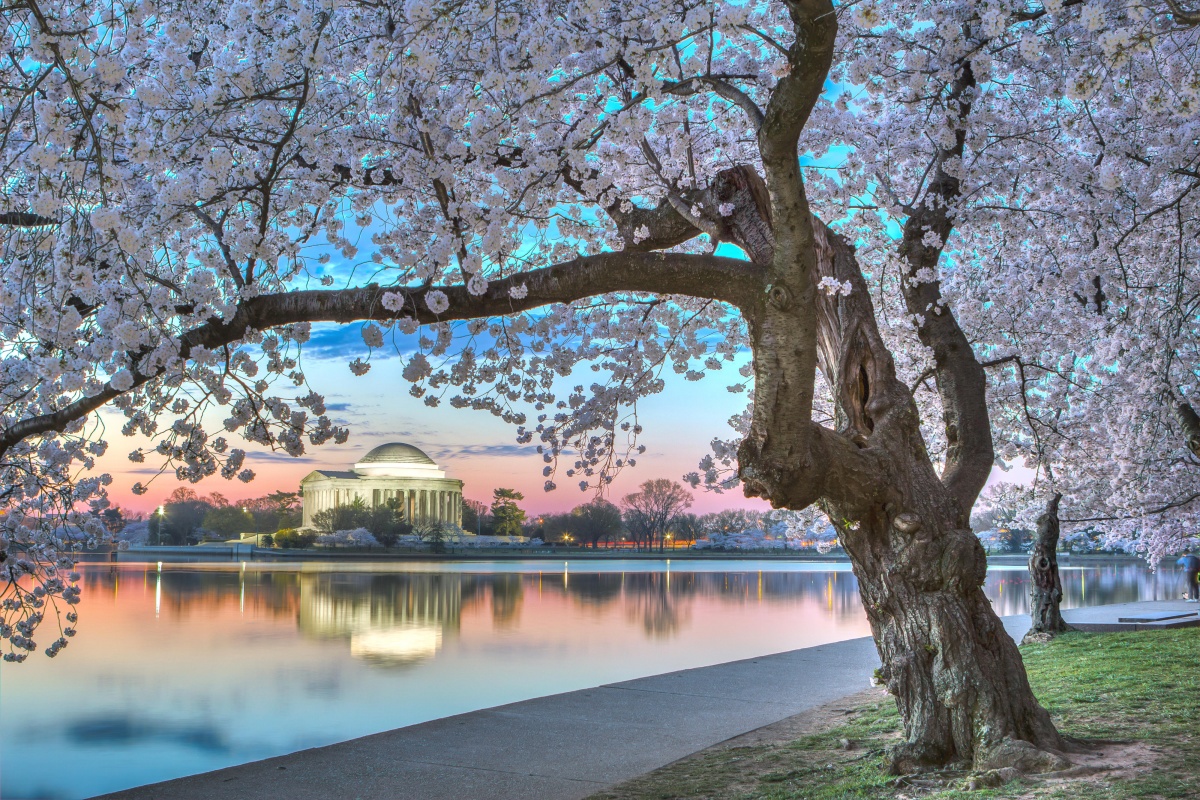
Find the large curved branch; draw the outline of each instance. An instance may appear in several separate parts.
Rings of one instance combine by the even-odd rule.
[[[728,81],[717,76],[703,75],[666,83],[663,87],[664,93],[680,96],[689,96],[700,93],[695,84],[702,84],[708,86],[720,97],[737,106],[746,114],[756,131],[761,127],[765,120],[764,114],[747,94]]]
[[[798,138],[820,94],[831,63],[838,23],[830,0],[790,0],[787,5],[796,38],[788,52],[789,71],[773,89],[757,139],[764,170],[769,236],[762,249],[769,252],[769,298],[759,316],[750,320],[750,334],[754,344],[754,413],[749,432],[739,447],[739,473],[746,495],[768,498],[775,507],[803,508],[843,482],[830,483],[819,475],[850,461],[851,455],[836,456],[830,446],[835,441],[811,421],[818,361],[819,314],[815,275],[830,252],[817,246],[816,222],[810,212],[799,164]]]
[[[759,145],[765,163],[781,164],[793,156],[801,132],[822,91],[831,64],[838,25],[833,4],[830,0],[790,0],[787,4],[797,38],[788,50],[789,72],[780,79],[771,95],[759,132]]]
[[[211,349],[238,342],[249,333],[301,322],[348,323],[361,320],[391,321],[403,315],[424,324],[507,315],[557,303],[567,303],[591,296],[620,292],[641,292],[692,296],[724,301],[749,313],[762,295],[761,269],[751,262],[710,255],[616,252],[585,257],[491,282],[485,294],[473,297],[462,285],[419,288],[370,286],[352,289],[299,291],[259,296],[242,302],[229,320],[214,320],[187,331],[178,338],[179,356],[185,360],[198,348]],[[163,370],[134,371],[134,384],[124,391],[108,386],[93,396],[77,399],[54,412],[38,415],[9,426],[0,436],[0,456],[26,438],[61,430],[125,393],[163,375]],[[425,301],[429,291],[443,291],[450,302],[449,310],[439,315],[432,312]],[[403,296],[401,311],[390,311],[382,305],[385,292]],[[522,298],[513,297],[509,290],[521,286],[527,290]]]
[[[821,93],[831,65],[838,26],[833,4],[828,0],[792,0],[787,3],[796,37],[788,53],[789,72],[781,78],[772,92],[758,132],[758,143],[770,196],[776,238],[781,245],[779,256],[792,267],[798,253],[812,248],[811,218],[799,166],[798,149],[799,137]]]
[[[943,301],[939,281],[927,279],[936,273],[943,248],[954,226],[954,208],[961,194],[960,179],[946,171],[947,160],[962,158],[966,134],[961,126],[951,147],[937,151],[924,197],[918,201],[904,224],[899,253],[909,267],[902,286],[907,308],[917,321],[918,339],[933,352],[936,382],[942,404],[947,450],[942,480],[967,514],[987,481],[995,458],[986,394],[986,376],[952,311]],[[961,123],[970,112],[975,80],[969,62],[964,61],[951,89],[949,103],[957,105],[956,114]]]

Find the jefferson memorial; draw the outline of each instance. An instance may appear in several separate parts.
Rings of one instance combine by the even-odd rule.
[[[445,472],[426,454],[416,447],[402,443],[388,443],[372,449],[348,471],[315,470],[300,481],[303,506],[303,527],[314,528],[313,516],[320,511],[338,506],[348,505],[360,498],[369,508],[383,505],[393,498],[398,498],[406,521],[415,526],[438,523],[462,525],[462,480],[446,478]]]

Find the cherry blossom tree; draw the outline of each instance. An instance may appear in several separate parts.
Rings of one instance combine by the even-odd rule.
[[[963,186],[941,274],[942,291],[988,374],[992,425],[998,457],[1010,463],[1023,461],[1039,471],[1027,517],[1032,522],[1055,491],[1063,492],[1063,532],[1101,527],[1108,543],[1142,551],[1151,562],[1187,546],[1197,526],[1197,460],[1195,284],[1195,149],[1197,80],[1194,68],[1196,15],[1177,4],[1063,3],[1028,6],[972,67],[982,92],[963,119],[966,140],[979,143],[955,166]],[[858,182],[887,173],[867,194],[886,207],[909,189],[896,157],[896,127],[883,136],[864,131],[888,169],[860,169]],[[896,87],[924,69],[922,48],[903,45],[903,63],[887,81]],[[864,216],[859,222],[875,227],[881,262],[889,256],[881,219]],[[916,369],[918,403],[935,390],[920,367]],[[1003,18],[981,13],[981,25],[998,30]],[[860,146],[855,154],[871,161],[869,148]],[[908,170],[925,170],[918,160]]]
[[[1195,165],[1195,15],[1173,2],[938,2],[503,0],[144,2],[25,0],[5,10],[0,305],[0,463],[7,506],[0,543],[9,577],[1,634],[19,660],[54,600],[76,601],[63,529],[104,532],[85,503],[103,500],[106,477],[76,478],[109,444],[94,415],[107,404],[156,446],[130,453],[192,482],[215,473],[248,481],[243,441],[293,454],[344,436],[303,374],[301,355],[314,323],[359,324],[365,349],[349,368],[362,375],[382,348],[400,350],[412,396],[498,415],[543,451],[548,490],[563,480],[601,489],[641,453],[638,400],[663,390],[665,369],[694,381],[752,351],[734,390],[751,392],[734,441],[718,441],[693,482],[741,490],[787,510],[821,505],[851,560],[906,736],[892,756],[896,771],[969,760],[976,767],[1059,768],[1065,743],[1031,693],[1019,655],[981,591],[987,560],[967,520],[997,456],[1074,469],[1065,503],[1115,518],[1186,506],[1200,424],[1187,399],[1195,388],[1193,258]]]

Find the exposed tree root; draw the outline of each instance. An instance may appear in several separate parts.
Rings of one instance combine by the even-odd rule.
[[[935,780],[940,775],[959,777],[968,772],[975,772],[980,774],[1011,770],[1021,775],[1029,775],[1060,772],[1074,766],[1066,754],[1055,749],[1041,748],[1022,740],[1006,739],[997,744],[977,751],[973,763],[960,762],[946,771],[944,759],[939,757],[940,751],[931,752],[926,748],[910,743],[899,744],[890,752],[889,767],[890,773],[909,780]]]
[[[1054,632],[1048,631],[1035,631],[1031,630],[1027,632],[1021,641],[1021,646],[1028,644],[1044,644],[1050,642],[1060,634],[1074,629],[1068,628],[1067,630]]]
[[[977,751],[974,762],[975,769],[980,772],[986,772],[1013,769],[1024,775],[1057,772],[1070,768],[1073,764],[1063,753],[1056,750],[1043,749],[1023,740],[1007,739],[996,745]]]

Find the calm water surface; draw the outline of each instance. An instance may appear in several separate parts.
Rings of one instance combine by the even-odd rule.
[[[848,564],[768,561],[609,561],[360,564],[150,564],[86,565],[79,635],[55,661],[33,656],[25,665],[0,667],[0,798],[78,798],[254,760],[485,707],[612,682],[869,635]],[[1063,569],[1066,607],[1159,598],[1176,594],[1177,575],[1123,564]],[[1001,616],[1028,611],[1024,567],[991,567],[986,589]]]

